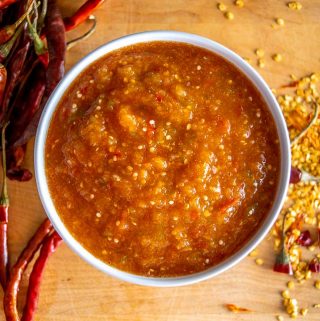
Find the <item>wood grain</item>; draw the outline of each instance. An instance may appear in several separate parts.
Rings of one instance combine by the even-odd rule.
[[[281,303],[280,291],[284,289],[289,277],[272,272],[274,256],[271,240],[265,240],[259,247],[259,256],[265,260],[264,266],[257,266],[252,258],[247,258],[231,270],[213,279],[196,285],[179,288],[163,289],[142,287],[125,283],[112,278],[94,269],[79,258],[64,244],[51,259],[45,273],[36,320],[47,321],[95,320],[130,321],[189,321],[200,320],[204,321],[221,320],[225,321],[242,320],[260,321],[275,320],[275,315],[280,314],[285,315]],[[266,67],[258,70],[272,88],[276,88],[281,84],[288,82],[289,74],[304,75],[314,71],[320,71],[320,0],[301,0],[303,7],[301,11],[291,11],[286,6],[286,1],[278,0],[245,0],[245,7],[240,9],[232,5],[232,1],[224,1],[235,15],[234,21],[228,21],[216,8],[216,2],[211,0],[164,0],[160,1],[142,0],[109,0],[96,13],[99,22],[97,30],[93,37],[74,48],[68,54],[68,69],[86,54],[100,45],[118,37],[131,33],[148,30],[165,29],[179,30],[198,34],[220,42],[244,57],[249,57],[256,66],[255,48],[262,48],[266,52]],[[34,180],[27,183],[10,183],[11,208],[9,229],[11,258],[12,263],[45,216],[39,200]],[[310,307],[316,303],[320,303],[320,292],[311,286],[314,281],[310,280],[292,292],[302,307]],[[233,314],[225,309],[224,303],[233,303],[256,311],[249,314]],[[65,1],[59,1],[65,15],[71,13],[82,1]],[[285,26],[274,30],[271,26],[275,17],[285,18]],[[319,320],[319,310],[310,308],[309,315],[304,319],[312,321]],[[26,165],[33,169],[33,144],[30,143]],[[272,62],[271,55],[278,52],[284,56],[283,63]],[[21,290],[21,308],[26,287]],[[69,37],[82,32],[80,28]],[[4,318],[0,313],[0,321]]]

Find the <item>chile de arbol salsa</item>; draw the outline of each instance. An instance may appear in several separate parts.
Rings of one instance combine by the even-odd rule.
[[[46,145],[46,173],[50,190],[56,209],[67,228],[83,246],[101,260],[122,270],[145,276],[177,276],[201,271],[215,265],[233,254],[252,236],[271,208],[276,192],[279,173],[280,152],[276,127],[264,101],[255,87],[235,66],[213,53],[187,44],[171,42],[151,42],[123,48],[108,54],[88,67],[71,85],[58,106],[49,129]]]

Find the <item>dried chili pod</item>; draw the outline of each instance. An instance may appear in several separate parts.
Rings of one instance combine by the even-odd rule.
[[[18,38],[21,34],[23,30],[23,25],[21,25],[17,30],[10,40],[0,46],[0,62],[3,63],[9,55],[10,54],[12,49]]]
[[[65,58],[66,50],[65,31],[61,14],[55,0],[48,0],[48,9],[46,19],[46,24],[45,31],[47,36],[47,40],[49,55],[49,62],[46,74],[46,90],[40,107],[19,139],[15,142],[15,146],[25,145],[35,134],[42,111],[45,104],[52,92],[63,77],[65,70]]]
[[[293,271],[289,256],[285,247],[282,247],[282,248],[279,254],[277,255],[275,263],[273,269],[274,271],[291,275],[293,274]]]
[[[301,182],[312,182],[312,181],[316,182],[320,182],[320,177],[316,177],[303,170],[299,169],[295,167],[291,167],[290,179],[290,183],[295,184]]]
[[[316,257],[317,258],[312,259],[310,263],[309,264],[309,270],[312,272],[316,273],[320,273],[320,259]]]
[[[0,31],[0,44],[4,44],[6,42],[10,39],[11,39],[14,34],[15,34],[16,30],[22,23],[30,13],[32,10],[32,5],[30,5],[28,9],[16,22],[12,24],[1,28]]]
[[[41,104],[45,89],[46,72],[42,64],[38,64],[26,82],[25,87],[20,93],[20,97],[14,104],[10,119],[10,125],[8,129],[9,136],[9,140],[8,142],[10,147],[7,153],[7,175],[9,179],[19,181],[26,181],[31,179],[32,175],[30,171],[22,167],[26,149],[26,144],[21,146],[13,146],[16,140],[19,139],[22,134],[39,108]]]
[[[302,231],[300,235],[297,239],[297,241],[296,239],[297,244],[304,246],[309,246],[313,243],[310,232],[309,230],[304,230],[306,231]]]
[[[0,9],[6,8],[7,7],[14,3],[18,2],[20,0],[0,0]]]
[[[45,31],[46,31],[49,54],[49,62],[47,71],[46,82],[46,95],[49,97],[53,91],[64,75],[65,71],[66,40],[64,26],[62,17],[58,6],[55,0],[48,0],[48,12],[46,18],[46,24]]]
[[[37,307],[41,282],[44,270],[49,257],[55,252],[57,248],[62,242],[62,240],[58,233],[54,231],[44,242],[41,248],[39,256],[33,267],[32,271],[29,278],[29,283],[26,302],[21,320],[22,321],[32,321],[34,316],[35,311]]]
[[[20,319],[18,314],[17,305],[17,297],[22,276],[23,273],[39,248],[42,244],[45,238],[52,232],[53,228],[51,223],[47,218],[39,228],[19,257],[16,263],[13,267],[11,271],[9,280],[8,280],[4,295],[4,309],[6,320],[11,321],[19,321]]]
[[[64,21],[65,31],[69,31],[75,28],[82,23],[87,20],[94,10],[104,2],[106,0],[88,0],[70,17],[65,18]]]
[[[0,110],[0,123],[6,116],[6,112],[11,100],[13,93],[21,74],[30,46],[31,42],[29,38],[25,38],[16,50],[10,59],[7,65],[8,78],[3,100]]]
[[[21,136],[31,120],[39,108],[43,97],[45,92],[46,76],[46,71],[43,65],[38,63],[35,67],[33,71],[30,76],[26,82],[23,90],[20,94],[20,99],[16,102],[11,114],[10,119],[10,124],[8,129],[9,133],[9,145],[13,146],[14,144]]]
[[[291,168],[290,177],[290,183],[292,184],[296,184],[300,182],[301,180],[302,174],[301,170],[297,168],[292,166]]]
[[[11,180],[13,180],[23,182],[28,181],[32,178],[32,174],[31,173],[28,169],[22,168],[22,165],[24,160],[26,149],[26,143],[25,145],[17,147],[11,147],[7,152],[7,177]]]

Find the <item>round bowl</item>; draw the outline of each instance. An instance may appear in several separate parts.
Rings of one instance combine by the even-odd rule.
[[[162,287],[187,285],[211,278],[231,268],[241,260],[261,242],[273,225],[283,204],[288,189],[291,162],[290,157],[290,143],[285,121],[279,106],[268,86],[259,74],[246,62],[239,56],[225,47],[211,40],[196,35],[173,31],[150,31],[129,35],[112,41],[98,48],[86,56],[69,71],[56,88],[46,105],[41,117],[36,137],[35,148],[35,176],[40,197],[45,210],[54,227],[69,247],[86,261],[103,272],[122,280],[141,285]],[[241,249],[219,264],[202,272],[179,277],[166,277],[160,278],[140,276],[124,272],[106,264],[94,256],[81,246],[78,242],[69,232],[61,220],[56,210],[50,195],[45,173],[45,143],[51,119],[60,100],[68,88],[79,74],[93,62],[114,50],[134,44],[152,41],[170,41],[186,43],[207,49],[221,56],[234,65],[251,80],[262,96],[272,115],[275,122],[280,142],[281,164],[279,181],[275,199],[272,207],[265,219],[251,239],[247,241]]]

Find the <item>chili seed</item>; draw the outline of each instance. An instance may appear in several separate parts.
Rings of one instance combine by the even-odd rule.
[[[97,212],[96,215],[96,217],[101,218],[101,216],[102,216],[100,212]]]
[[[281,294],[284,299],[289,299],[290,298],[290,294],[288,290],[284,290],[284,292],[283,290]]]
[[[289,289],[293,289],[295,286],[293,281],[289,281],[287,284],[287,286]]]
[[[260,58],[264,56],[265,53],[263,49],[258,48],[258,49],[255,50],[255,54]]]
[[[302,316],[306,316],[308,312],[308,309],[306,308],[302,308],[300,311],[300,312]]]
[[[276,62],[281,62],[283,59],[282,55],[278,53],[276,55],[275,53],[272,57],[272,59]]]
[[[226,13],[224,14],[227,19],[229,20],[233,20],[234,18],[234,14],[232,12],[226,11],[228,12],[224,12]]]
[[[258,59],[258,67],[260,68],[264,68],[265,66],[265,61],[262,59]]]
[[[284,26],[285,22],[284,19],[280,18],[276,18],[275,21],[277,24],[277,25],[282,26]]]
[[[288,2],[287,5],[290,9],[295,10],[300,10],[302,9],[302,5],[301,3],[296,1],[291,1],[293,2]]]
[[[228,8],[227,7],[224,3],[218,3],[217,6],[218,9],[223,12],[224,11]]]
[[[254,250],[250,252],[249,256],[252,257],[256,257],[258,254],[258,252],[255,248]]]
[[[244,7],[244,1],[242,0],[235,0],[234,3],[236,6],[241,8]]]

